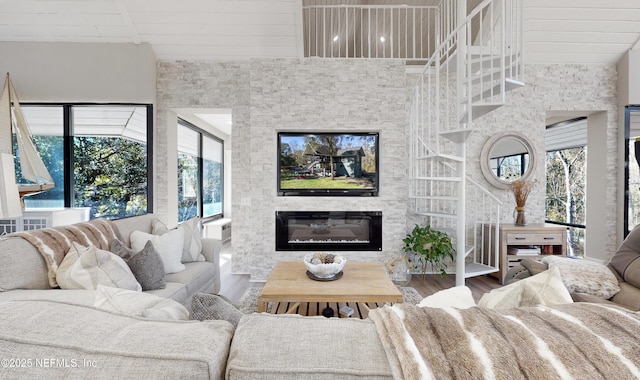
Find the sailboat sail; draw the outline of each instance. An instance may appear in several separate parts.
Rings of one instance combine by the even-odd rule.
[[[19,189],[22,196],[34,192],[39,192],[50,189],[54,187],[54,181],[48,171],[32,142],[32,136],[21,109],[18,97],[12,84],[8,72],[7,74],[2,96],[0,99],[0,151],[8,153],[12,152],[12,131],[16,134],[16,138],[18,147],[18,154],[23,179],[35,183],[33,184],[19,184]]]
[[[8,79],[5,82],[2,94],[0,98],[0,153],[12,154],[12,128],[11,105],[9,90],[9,84]]]

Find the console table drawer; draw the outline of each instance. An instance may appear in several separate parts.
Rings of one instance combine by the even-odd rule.
[[[515,245],[520,244],[524,245],[537,244],[562,244],[564,235],[562,233],[542,234],[538,234],[506,233],[506,244],[513,244]]]

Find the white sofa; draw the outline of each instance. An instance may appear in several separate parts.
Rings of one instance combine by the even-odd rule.
[[[229,322],[221,320],[203,321],[152,320],[106,311],[90,306],[85,306],[58,301],[32,300],[16,300],[0,303],[0,355],[2,362],[0,377],[4,379],[217,379],[223,378],[234,328]]]
[[[96,297],[96,290],[64,290],[51,287],[48,282],[47,267],[45,260],[35,247],[25,239],[10,234],[0,239],[0,302],[15,300],[46,300],[61,301],[85,305],[93,305]],[[221,241],[204,238],[202,242],[202,254],[207,261],[185,263],[186,269],[178,273],[166,274],[166,288],[147,291],[148,293],[175,300],[188,307],[193,296],[198,293],[217,293],[220,288],[220,280],[219,257],[222,245]],[[152,213],[113,221],[124,243],[130,245],[129,236],[135,230],[151,233],[152,229],[152,223],[156,218]]]

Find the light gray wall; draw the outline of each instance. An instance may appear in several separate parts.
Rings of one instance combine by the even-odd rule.
[[[619,104],[621,108],[627,105],[635,105],[640,104],[640,50],[628,50],[619,62],[617,68],[620,78],[618,95],[620,100]]]
[[[158,213],[166,214],[170,211],[162,208],[169,201],[163,197],[176,181],[168,176],[167,166],[176,164],[171,154],[163,146],[171,141],[167,136],[176,120],[171,109],[186,108],[231,108],[233,114],[232,143],[233,261],[232,270],[236,273],[250,273],[253,280],[265,280],[276,261],[301,259],[305,252],[275,252],[275,211],[308,210],[383,211],[383,252],[344,252],[349,259],[382,261],[400,250],[406,222],[406,172],[405,125],[407,94],[405,83],[405,67],[402,61],[378,60],[261,59],[242,64],[165,62],[158,63],[158,112],[157,135],[160,139],[156,156],[160,164],[157,170]],[[277,131],[378,131],[380,135],[380,193],[378,197],[277,197]]]
[[[611,235],[615,228],[603,228],[601,216],[610,214],[609,208],[615,205],[616,198],[614,189],[607,188],[608,171],[611,166],[616,163],[612,156],[612,161],[602,158],[608,156],[610,152],[615,152],[611,143],[603,144],[602,141],[610,141],[608,129],[603,127],[607,125],[607,116],[610,112],[599,112],[588,116],[587,177],[586,225],[585,238],[585,257],[606,261],[612,252],[609,248],[615,249],[617,242]],[[615,124],[612,129],[617,129]],[[614,217],[611,222],[616,222]],[[602,201],[607,199],[611,201]]]
[[[26,43],[0,42],[0,72],[3,78],[5,73],[9,72],[22,102],[86,102],[105,103],[109,102],[136,103],[155,103],[156,91],[156,75],[155,68],[156,58],[150,45],[82,43],[50,43],[30,42]]]

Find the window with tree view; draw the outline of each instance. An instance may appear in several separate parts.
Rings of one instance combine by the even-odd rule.
[[[32,140],[49,173],[54,181],[55,187],[45,192],[35,194],[24,198],[26,208],[63,208],[65,204],[64,163],[64,110],[62,106],[23,106],[22,110],[32,135]],[[16,175],[18,179],[23,178],[19,160],[16,160]],[[14,141],[14,152],[18,148]]]
[[[557,143],[549,143],[549,133],[547,133],[546,176],[546,221],[568,226],[568,255],[584,256],[584,245],[587,172],[586,121],[582,132],[578,126],[570,139],[573,146],[552,150],[548,148],[571,145],[568,141]],[[581,132],[585,134],[584,139],[580,138]]]
[[[222,215],[223,207],[223,145],[222,141],[187,122],[179,119],[178,128],[178,221],[184,221],[195,216],[206,218]]]
[[[625,237],[636,226],[640,224],[640,106],[629,106],[625,107],[625,136],[628,153],[625,159],[625,201],[626,205],[624,212],[626,216],[624,220],[624,229]]]
[[[150,106],[139,105],[58,105],[54,106],[24,106],[23,111],[33,135],[34,144],[55,182],[54,189],[25,198],[26,208],[89,207],[91,218],[101,218],[115,219],[149,212],[149,196],[148,179],[149,173],[147,144]],[[69,151],[65,152],[65,141],[70,141]],[[65,171],[69,180],[65,183]]]

